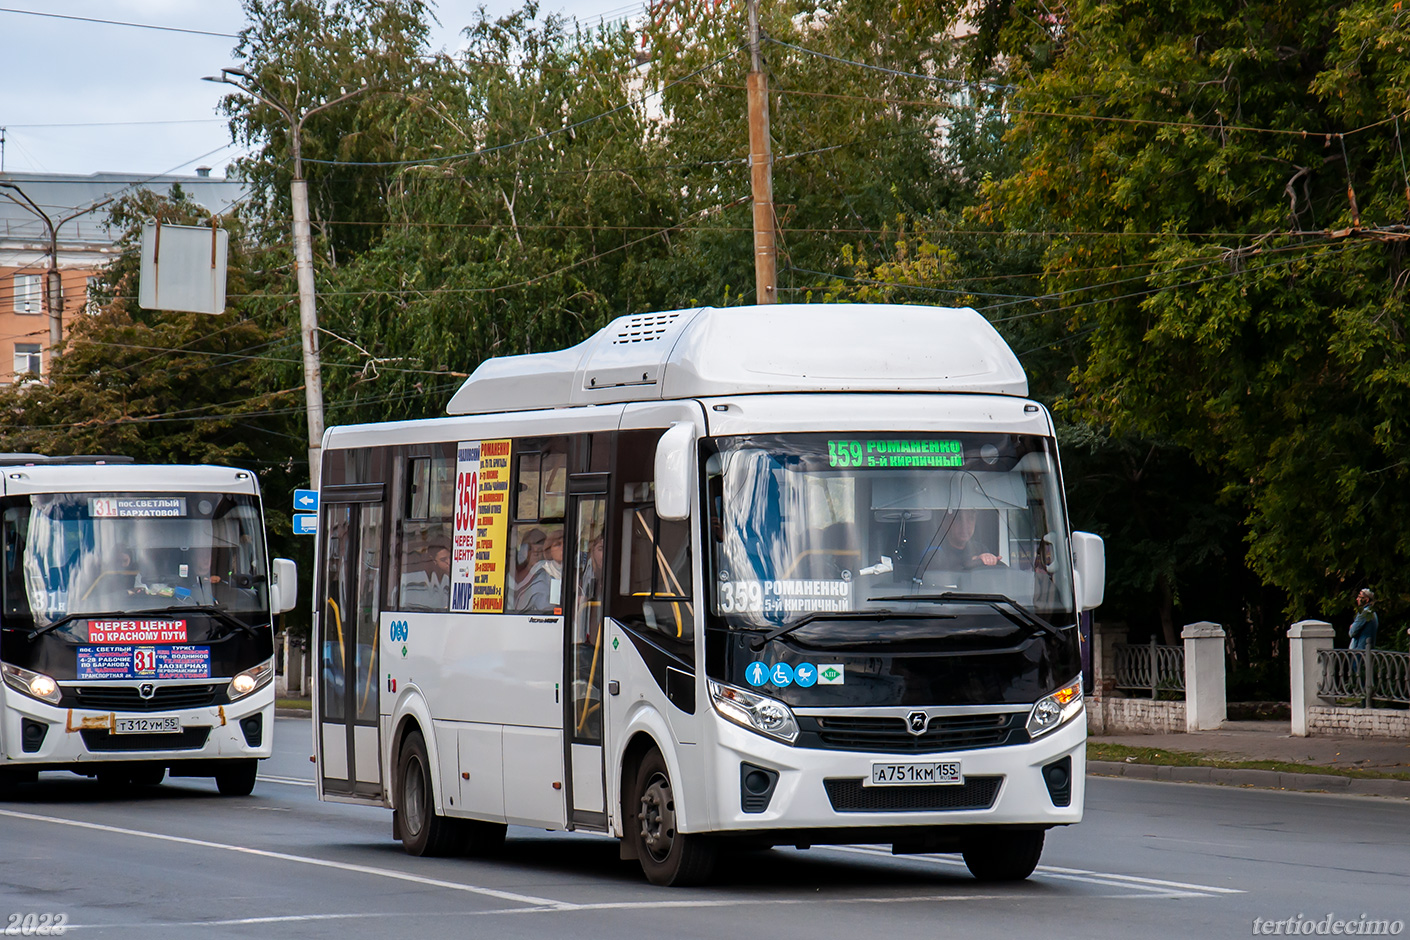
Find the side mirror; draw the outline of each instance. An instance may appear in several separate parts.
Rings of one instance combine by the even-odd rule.
[[[298,595],[297,566],[293,560],[275,557],[272,561],[272,576],[270,588],[270,604],[272,613],[276,614],[285,612],[296,606]]]
[[[1105,571],[1104,543],[1101,537],[1091,533],[1073,532],[1071,538],[1074,563],[1074,579],[1076,587],[1076,602],[1079,610],[1091,610],[1100,606],[1104,599]]]
[[[676,423],[659,438],[656,451],[654,468],[655,486],[655,512],[659,519],[678,521],[689,519],[691,490],[694,479],[691,459],[694,451],[695,427],[688,423]]]

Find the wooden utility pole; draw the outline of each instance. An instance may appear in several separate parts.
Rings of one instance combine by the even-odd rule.
[[[758,0],[748,0],[749,36],[751,67],[747,81],[751,182],[752,192],[757,304],[777,303],[776,270],[775,221],[772,188],[772,159],[769,124],[767,79],[761,64]]]

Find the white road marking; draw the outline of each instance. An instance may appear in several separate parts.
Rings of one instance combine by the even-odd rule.
[[[147,923],[66,924],[68,930],[97,929],[181,929],[359,919],[396,918],[403,921],[423,917],[443,918],[448,917],[496,916],[610,910],[646,910],[670,908],[712,908],[742,906],[763,906],[818,905],[818,900],[813,897],[787,899],[771,899],[753,898],[610,902],[583,904],[564,903],[560,906],[445,912],[381,912],[291,915],[275,915],[206,921]],[[930,895],[887,898],[874,897],[829,899],[828,904],[881,904],[992,900],[999,895],[972,894],[968,895]]]
[[[558,909],[572,906],[552,899],[520,894],[486,887],[423,877],[413,874],[368,866],[175,836],[57,817],[0,809],[0,816],[72,827],[121,835],[226,851],[318,867],[328,868],[476,894],[534,906]]]
[[[1054,878],[1112,887],[1120,887],[1143,891],[1159,897],[1192,897],[1247,893],[1240,889],[1170,881],[1113,873],[1039,865],[1035,872]],[[820,846],[823,850],[856,853],[890,858],[894,857],[889,850],[877,847],[857,846]],[[916,855],[907,858],[960,869],[966,868],[962,860],[928,855]]]
[[[315,787],[315,781],[311,779],[261,774],[257,777],[258,781],[270,782],[274,783],[307,787]]]

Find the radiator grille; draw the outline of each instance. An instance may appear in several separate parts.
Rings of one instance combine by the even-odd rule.
[[[1022,712],[933,717],[925,732],[915,736],[908,731],[906,719],[901,717],[837,716],[799,716],[800,734],[795,746],[804,747],[887,753],[922,753],[963,750],[1023,743],[1028,739],[1024,725],[1027,716]]]
[[[91,752],[146,751],[166,751],[199,749],[205,746],[211,730],[209,726],[184,728],[180,733],[153,733],[113,734],[105,729],[87,729],[80,732],[86,748]]]
[[[899,812],[967,810],[986,809],[993,805],[1004,778],[997,776],[968,776],[962,785],[865,787],[861,778],[825,779],[824,784],[834,810],[838,812]]]
[[[149,712],[204,707],[215,704],[221,686],[213,684],[166,686],[157,686],[151,699],[142,699],[136,686],[110,685],[105,684],[70,687],[65,689],[61,706],[66,707],[111,711]]]

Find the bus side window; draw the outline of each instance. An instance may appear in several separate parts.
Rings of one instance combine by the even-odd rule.
[[[663,431],[657,430],[621,431],[618,443],[617,477],[619,569],[615,594],[610,599],[610,615],[624,623],[650,631],[685,659],[692,659],[694,624],[691,551],[691,521],[662,520],[655,513],[653,480],[655,445]]]
[[[527,613],[556,613],[562,610],[563,561],[565,552],[564,520],[568,469],[568,442],[566,437],[515,440],[513,447],[513,521],[510,525],[504,612]]]
[[[394,531],[397,542],[392,554],[398,570],[392,585],[397,595],[389,599],[392,609],[407,610],[445,611],[449,609],[450,591],[450,558],[452,536],[455,466],[453,453],[447,447],[439,455],[411,456],[404,461],[402,512]]]

